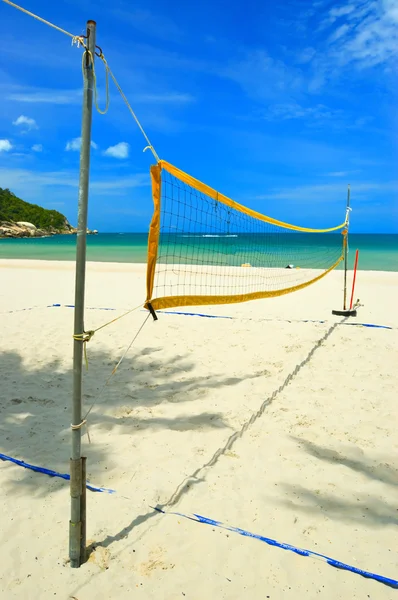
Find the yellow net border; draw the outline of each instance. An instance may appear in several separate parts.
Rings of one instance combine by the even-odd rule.
[[[147,297],[144,307],[149,310],[156,310],[174,307],[229,304],[280,296],[300,290],[320,280],[337,267],[344,258],[344,251],[347,233],[347,220],[335,227],[320,229],[308,228],[294,225],[277,220],[257,212],[236,202],[165,161],[161,160],[151,167],[152,194],[154,205],[154,211],[149,230],[148,243],[147,276],[146,280],[147,288]],[[255,219],[289,230],[311,233],[324,233],[342,230],[343,237],[342,254],[332,266],[321,274],[306,282],[280,290],[266,291],[235,295],[198,295],[168,296],[152,299],[158,250],[160,230],[161,200],[161,175],[163,169],[184,183],[214,200]]]

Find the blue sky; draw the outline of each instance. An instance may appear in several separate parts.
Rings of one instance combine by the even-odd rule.
[[[398,0],[309,1],[303,0],[230,2],[215,0],[195,3],[172,0],[168,2],[65,0],[52,3],[42,0],[23,0],[23,6],[75,34],[83,34],[87,19],[97,20],[97,41],[160,156],[239,202],[274,217],[307,226],[330,226],[343,221],[347,184],[352,186],[351,232],[398,232],[397,116]],[[74,225],[76,221],[81,111],[81,50],[71,46],[69,38],[0,2],[0,187],[7,187],[25,200],[62,211]],[[153,155],[142,150],[147,145],[112,83],[108,115],[94,113],[89,226],[104,231],[146,231],[152,211],[149,171]],[[102,65],[97,62],[100,104],[105,102]]]

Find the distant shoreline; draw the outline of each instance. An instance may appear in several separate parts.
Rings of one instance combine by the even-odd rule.
[[[17,269],[34,268],[34,267],[45,270],[58,270],[73,271],[75,267],[75,260],[42,259],[26,258],[21,259],[9,258],[0,258],[0,269],[15,268]],[[97,261],[87,260],[87,265],[90,270],[95,271],[140,272],[144,273],[146,269],[146,261],[140,262],[112,261]],[[368,275],[375,274],[384,274],[394,276],[398,273],[398,269],[394,270],[372,269],[364,269],[358,268],[358,271]],[[225,268],[229,269],[233,268],[239,270],[241,267],[209,267],[203,264],[203,267],[216,269]],[[321,272],[321,269],[305,269],[308,271]],[[194,265],[182,265],[189,268]],[[347,270],[352,272],[352,267]],[[341,271],[341,268],[334,270]],[[179,266],[176,262],[175,266]]]
[[[249,263],[256,267],[261,264],[266,268],[284,268],[288,263],[303,268],[323,268],[331,265],[337,256],[341,235],[303,234],[289,234],[263,238],[259,236],[248,243],[249,237],[243,233],[233,238],[225,237],[221,234],[216,238],[194,232],[188,232],[180,235],[164,237],[162,244],[169,244],[168,261],[176,263],[196,264],[200,255],[199,264],[213,264],[219,262],[226,266],[240,266]],[[148,233],[100,234],[87,237],[87,262],[126,264],[145,264],[147,260]],[[11,259],[68,262],[74,262],[76,254],[76,236],[60,234],[44,238],[0,239],[0,259]],[[359,249],[359,271],[398,272],[398,234],[350,234],[349,241],[348,268],[352,269],[356,250]],[[159,255],[160,261],[166,248],[161,246]],[[262,254],[265,261],[258,261]],[[343,267],[340,263],[338,271]]]

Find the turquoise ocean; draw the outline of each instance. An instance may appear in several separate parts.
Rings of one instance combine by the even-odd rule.
[[[250,250],[255,246],[256,256],[260,261],[252,264],[261,265],[261,257],[264,257],[264,266],[284,266],[288,262],[303,267],[325,267],[331,265],[330,261],[323,265],[319,259],[335,253],[340,244],[342,234],[280,234],[276,244],[270,236],[256,236],[255,241],[247,234],[224,236],[209,236],[198,234],[191,236],[183,236],[176,234],[169,234],[163,246],[163,250],[168,247],[173,252],[171,256],[179,256],[180,260],[173,262],[212,264],[215,252],[222,257],[222,265],[240,265],[246,255],[250,257]],[[147,233],[103,233],[87,237],[87,261],[101,262],[145,263],[147,254]],[[349,241],[348,267],[352,268],[354,262],[355,250],[359,250],[359,270],[398,271],[398,234],[350,234]],[[60,235],[51,237],[32,239],[0,239],[0,259],[24,259],[68,261],[75,261],[76,243],[76,235]],[[200,247],[200,262],[194,255]],[[218,240],[215,246],[215,237],[224,238]]]

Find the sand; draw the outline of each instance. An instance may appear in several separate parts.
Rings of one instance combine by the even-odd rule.
[[[85,434],[83,445],[90,483],[116,490],[114,494],[88,492],[88,539],[93,548],[88,563],[76,570],[68,565],[69,483],[0,461],[1,497],[0,598],[23,599],[215,599],[391,599],[398,593],[386,585],[238,534],[173,515],[156,513],[151,507],[162,504],[168,512],[195,513],[283,542],[318,552],[360,568],[398,580],[396,534],[398,521],[396,408],[398,328],[397,305],[398,273],[358,272],[356,295],[363,305],[352,322],[389,325],[393,330],[342,325],[330,310],[342,307],[342,272],[334,272],[313,286],[289,296],[229,306],[200,307],[200,312],[235,317],[226,320],[161,314],[157,323],[149,320],[89,417],[90,445]],[[71,363],[73,310],[64,305],[73,304],[74,268],[72,263],[0,260],[0,452],[63,473],[67,472],[70,444]],[[86,329],[94,328],[140,303],[144,295],[144,265],[88,263]],[[108,375],[147,315],[139,310],[97,333],[88,345],[89,371],[84,375],[85,407],[94,402]],[[114,307],[117,311],[100,311],[97,307]]]

